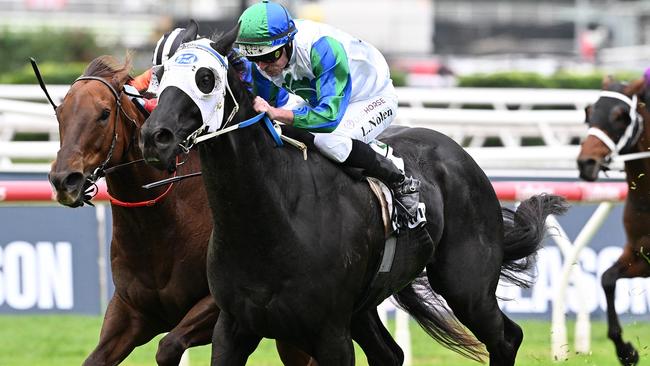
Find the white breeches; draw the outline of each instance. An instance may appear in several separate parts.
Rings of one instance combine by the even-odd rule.
[[[368,143],[376,139],[378,135],[386,129],[395,119],[398,105],[397,96],[393,93],[385,93],[374,98],[350,103],[340,123],[335,130],[329,133],[313,133],[315,137],[314,141],[316,146],[324,155],[333,160],[340,163],[346,160],[351,152],[353,139]]]

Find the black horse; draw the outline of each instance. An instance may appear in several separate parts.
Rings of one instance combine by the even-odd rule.
[[[564,213],[566,202],[559,196],[539,195],[523,202],[515,212],[502,208],[486,175],[460,146],[446,136],[428,129],[390,128],[380,137],[404,157],[406,170],[422,181],[421,194],[426,206],[426,241],[408,231],[401,231],[392,268],[382,282],[391,291],[373,291],[386,239],[379,204],[366,184],[353,179],[325,157],[312,151],[307,160],[294,148],[277,148],[269,130],[260,122],[199,144],[203,175],[215,226],[208,252],[208,274],[210,290],[222,311],[213,334],[212,365],[243,365],[263,337],[286,340],[311,354],[322,365],[351,365],[354,361],[351,338],[382,339],[371,334],[374,306],[393,291],[399,303],[438,341],[464,355],[479,361],[484,354],[481,345],[450,316],[431,304],[435,293],[442,295],[456,316],[488,349],[491,365],[513,365],[523,337],[522,329],[500,311],[495,295],[497,282],[503,276],[521,285],[524,281],[516,275],[528,268],[544,234],[546,215]],[[162,169],[173,170],[172,160],[187,146],[185,140],[204,124],[200,106],[177,86],[163,89],[158,105],[142,129],[141,147],[148,162]],[[192,95],[200,95],[205,111],[205,100],[214,100],[211,111],[223,104],[225,122],[243,121],[253,117],[252,97],[231,68],[226,71],[221,55],[212,54],[213,65],[194,65]],[[237,32],[236,28],[198,52],[229,54]],[[191,44],[172,59],[192,66]],[[417,290],[413,281],[426,268],[428,283],[424,292]],[[178,69],[166,68],[164,78],[179,78]]]

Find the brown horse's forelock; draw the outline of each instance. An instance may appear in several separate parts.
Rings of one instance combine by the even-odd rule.
[[[87,66],[82,76],[95,76],[105,78],[110,78],[117,84],[123,84],[132,79],[129,73],[132,67],[131,58],[128,54],[126,57],[125,62],[121,64],[115,57],[108,55],[104,55],[96,58]]]

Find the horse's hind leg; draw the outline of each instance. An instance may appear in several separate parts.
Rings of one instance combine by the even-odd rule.
[[[156,357],[157,365],[178,365],[183,353],[187,348],[210,343],[215,324],[219,313],[219,310],[211,296],[207,296],[195,304],[177,325],[164,337],[160,340]]]
[[[402,365],[404,360],[404,356],[403,352],[399,346],[394,340],[379,318],[376,307],[356,314],[352,320],[352,337],[360,346],[363,350],[368,360],[369,366],[387,366]]]
[[[500,257],[497,261],[487,256],[474,256],[478,261],[471,262],[467,257],[450,260],[446,259],[447,266],[443,269],[432,265],[427,265],[427,274],[433,289],[445,299],[457,318],[472,332],[477,339],[485,345],[489,354],[491,366],[514,366],[517,351],[523,339],[523,333],[519,327],[502,313],[498,306],[495,294],[496,285],[498,281],[500,266]],[[458,251],[466,254],[472,251]]]
[[[650,276],[650,264],[643,258],[637,254],[633,253],[629,245],[626,245],[623,253],[619,259],[607,270],[603,274],[601,278],[601,282],[606,298],[607,305],[608,337],[611,339],[615,346],[618,358],[622,365],[627,366],[637,365],[639,359],[639,355],[637,351],[630,342],[625,342],[622,337],[622,329],[615,308],[615,299],[616,281],[621,278],[642,277]]]

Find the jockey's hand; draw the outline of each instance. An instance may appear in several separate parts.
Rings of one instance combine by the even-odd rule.
[[[271,109],[273,109],[273,107],[264,99],[262,97],[256,96],[253,103],[253,107],[256,112],[260,113],[265,112],[272,118]]]
[[[276,120],[283,123],[288,124],[292,124],[294,115],[293,116],[293,111],[274,107],[269,104],[266,100],[261,97],[257,96],[254,100],[253,105],[254,110],[259,113],[265,112],[272,120]]]

